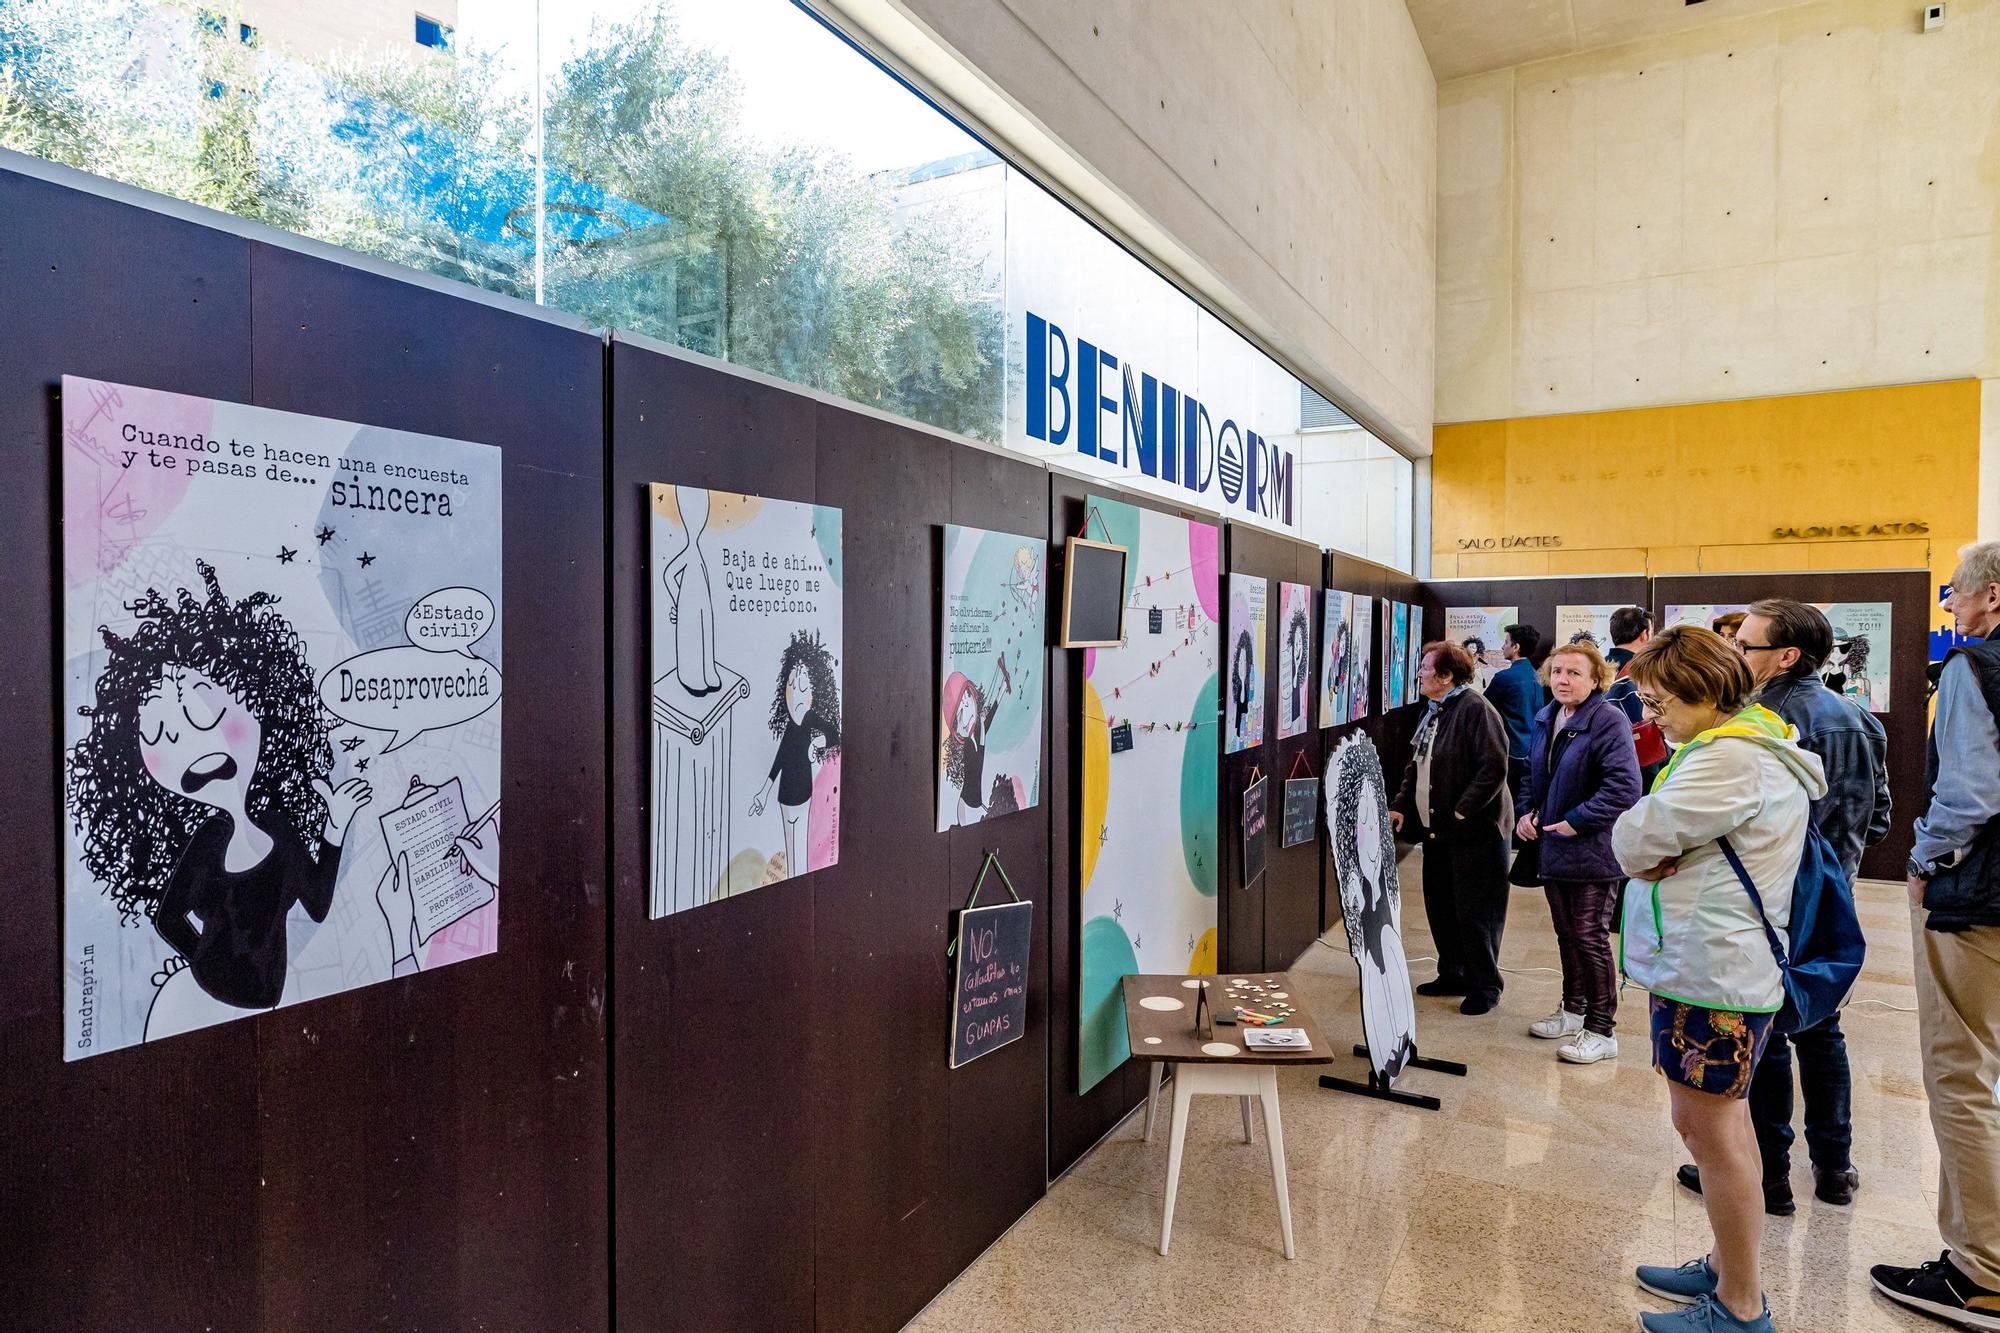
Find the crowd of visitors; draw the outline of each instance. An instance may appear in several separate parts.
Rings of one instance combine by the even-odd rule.
[[[1480,696],[1471,657],[1454,643],[1426,643],[1417,682],[1425,704],[1390,817],[1396,830],[1424,847],[1423,886],[1439,971],[1418,993],[1461,998],[1465,1014],[1491,1011],[1505,986],[1498,958],[1511,884],[1542,887],[1551,910],[1563,975],[1560,1007],[1527,1027],[1572,1065],[1616,1058],[1619,977],[1648,993],[1649,1057],[1667,1081],[1673,1124],[1692,1159],[1676,1178],[1704,1200],[1715,1248],[1679,1266],[1640,1266],[1638,1284],[1682,1308],[1641,1318],[1656,1333],[1770,1331],[1758,1264],[1763,1217],[1790,1215],[1795,1066],[1816,1198],[1835,1206],[1850,1204],[1863,1183],[1852,1159],[1852,1083],[1837,1002],[1810,951],[1824,946],[1828,920],[1854,920],[1853,893],[1863,854],[1891,830],[1886,731],[1868,710],[1826,685],[1818,670],[1836,650],[1828,618],[1812,604],[1770,597],[1704,625],[1656,630],[1643,607],[1614,612],[1608,655],[1586,636],[1536,657],[1543,636],[1530,624],[1506,626],[1505,665]],[[1960,641],[1942,664],[1908,871],[1924,1079],[1940,1160],[1936,1210],[1945,1252],[1915,1267],[1876,1265],[1870,1277],[1883,1296],[1960,1328],[2000,1329],[2000,842],[2000,541],[1966,546],[1944,602]]]

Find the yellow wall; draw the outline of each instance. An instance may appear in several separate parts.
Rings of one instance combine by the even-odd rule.
[[[1940,584],[1949,579],[1959,546],[1976,538],[1981,386],[1975,379],[1851,391],[1437,425],[1432,463],[1433,577],[1463,577],[1929,567]],[[1834,540],[1776,540],[1774,528],[1927,524],[1924,535]],[[1552,537],[1559,545],[1466,550],[1464,540]]]

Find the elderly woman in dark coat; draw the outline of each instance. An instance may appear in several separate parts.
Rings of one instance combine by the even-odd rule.
[[[1423,884],[1426,912],[1439,958],[1439,977],[1416,988],[1420,995],[1464,997],[1460,1012],[1479,1015],[1494,1008],[1504,985],[1496,962],[1508,907],[1507,861],[1513,818],[1507,784],[1507,730],[1498,712],[1471,686],[1475,669],[1471,656],[1458,643],[1434,642],[1425,645],[1416,680],[1426,708],[1412,742],[1412,753],[1391,811],[1392,828],[1424,842]]]
[[[1540,875],[1549,901],[1561,957],[1563,980],[1562,1004],[1555,1013],[1530,1025],[1532,1036],[1564,1042],[1556,1052],[1562,1060],[1585,1065],[1618,1055],[1614,1030],[1618,985],[1610,933],[1623,875],[1611,845],[1612,824],[1642,796],[1631,726],[1624,712],[1604,697],[1616,674],[1591,643],[1558,645],[1544,665],[1544,677],[1555,699],[1538,713],[1530,747],[1530,772],[1523,789],[1517,836],[1538,846]]]

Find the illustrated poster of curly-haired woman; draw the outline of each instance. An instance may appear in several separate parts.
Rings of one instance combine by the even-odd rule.
[[[1363,1023],[1372,1067],[1384,1079],[1394,1079],[1416,1053],[1414,1001],[1400,929],[1400,901],[1385,788],[1372,746],[1359,736],[1345,743],[1336,755],[1327,797],[1329,826],[1334,843],[1345,929],[1360,975]]]
[[[147,1017],[147,1041],[281,1002],[289,975],[286,917],[295,902],[317,923],[329,915],[348,828],[373,791],[358,777],[332,784],[327,725],[300,639],[266,592],[231,601],[208,562],[196,561],[205,595],[182,589],[172,602],[154,590],[132,606],[141,624],[128,638],[101,630],[109,656],[96,680],[88,734],[69,751],[69,800],[88,868],[128,916],[144,915],[186,966],[169,961]]]
[[[813,766],[824,762],[840,745],[840,707],[836,672],[832,659],[816,632],[795,631],[780,662],[769,725],[779,744],[766,780],[749,804],[752,817],[762,816],[775,784],[784,842],[782,878],[803,873],[808,867],[800,854],[807,845],[807,811],[813,795]]]

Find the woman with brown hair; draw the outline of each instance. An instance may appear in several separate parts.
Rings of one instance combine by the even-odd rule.
[[[1542,677],[1555,698],[1535,719],[1516,835],[1534,844],[1562,959],[1563,999],[1556,1013],[1529,1025],[1531,1036],[1563,1042],[1556,1054],[1566,1062],[1588,1064],[1616,1056],[1617,969],[1609,938],[1623,876],[1612,846],[1612,824],[1642,796],[1630,722],[1604,695],[1617,673],[1588,641],[1557,645],[1543,666]]]
[[[1790,726],[1752,699],[1756,686],[1741,653],[1714,631],[1682,625],[1648,640],[1627,668],[1643,707],[1679,748],[1650,792],[1617,821],[1613,849],[1629,874],[1623,921],[1623,964],[1627,977],[1650,992],[1653,1061],[1669,1082],[1673,1122],[1699,1169],[1715,1250],[1680,1267],[1641,1266],[1636,1273],[1642,1289],[1690,1307],[1674,1314],[1643,1314],[1642,1326],[1657,1333],[1771,1333],[1757,1266],[1763,1217],[1762,1164],[1745,1097],[1784,997],[1782,976],[1764,927],[1786,932],[1812,802],[1827,790],[1819,759],[1794,743]],[[1761,913],[1739,877],[1738,866],[1762,899]]]
[[[1439,977],[1416,988],[1419,995],[1463,997],[1461,1013],[1482,1015],[1496,1006],[1503,985],[1497,963],[1509,896],[1506,875],[1513,807],[1506,785],[1508,748],[1505,726],[1497,711],[1471,685],[1476,670],[1470,654],[1459,644],[1437,641],[1425,644],[1416,679],[1426,709],[1412,742],[1412,752],[1391,810],[1391,827],[1424,843],[1424,903],[1439,961]]]

